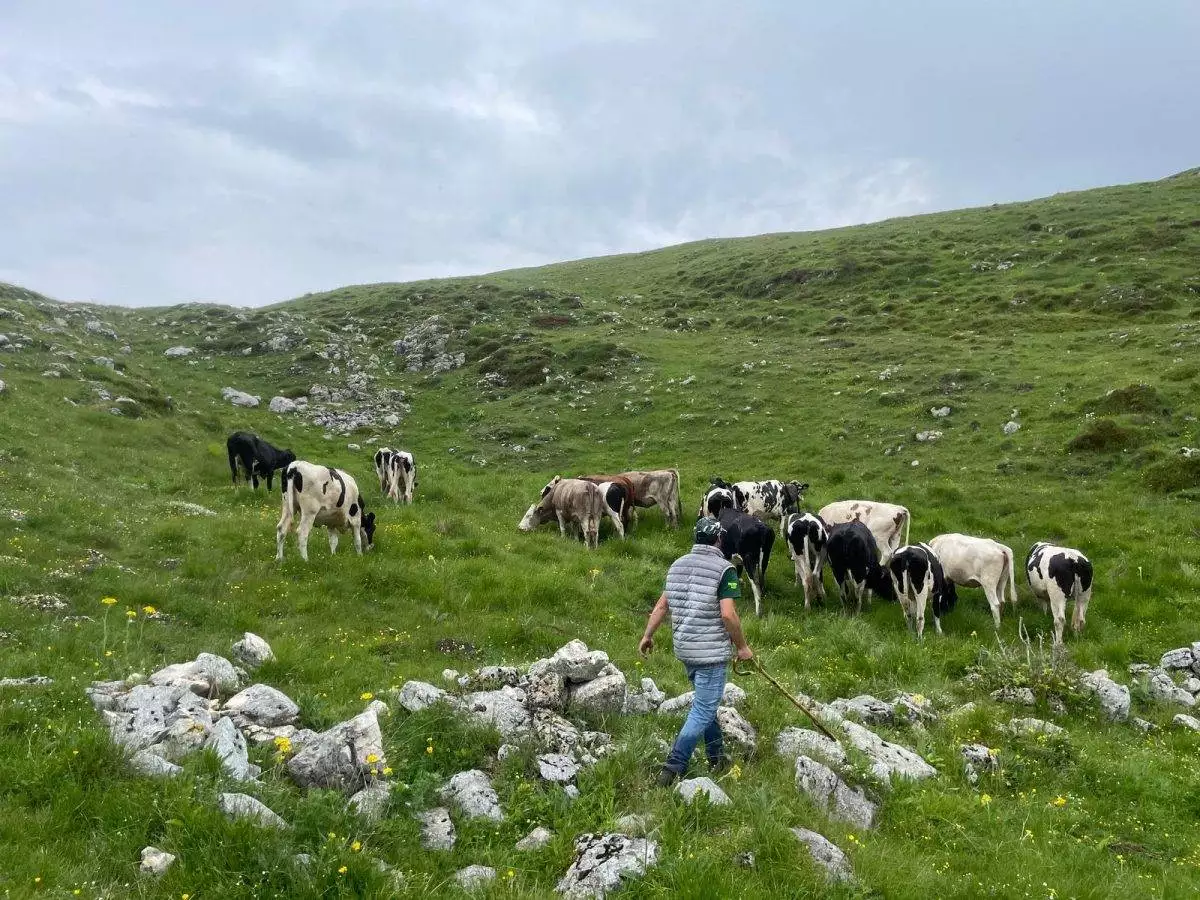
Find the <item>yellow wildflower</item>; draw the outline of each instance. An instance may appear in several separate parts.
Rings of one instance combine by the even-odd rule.
[[[379,761],[379,756],[374,753],[369,753],[366,758],[366,762],[369,764],[373,764]]]
[[[113,655],[113,651],[111,650],[106,650],[105,652],[105,656],[108,657],[112,657]]]
[[[351,850],[354,852],[359,852],[362,846],[360,841],[356,840],[351,844]]]
[[[383,768],[382,773],[384,777],[390,777],[393,773],[393,769],[389,766]]]
[[[154,615],[156,612],[156,608],[151,605],[147,605],[142,608],[142,611],[147,615]]]
[[[514,870],[510,869],[509,869],[506,874],[509,879],[514,878],[515,874]]]
[[[113,597],[106,597],[102,598],[101,602],[103,605],[110,606],[117,604],[117,599]]]
[[[992,800],[991,796],[986,793],[981,794],[979,799],[981,806],[986,806],[990,804]]]
[[[432,754],[434,751],[433,745],[431,744],[427,746],[426,751],[427,754]]]
[[[126,610],[126,616],[131,619],[136,617],[137,614],[135,610]]]
[[[345,874],[347,871],[347,866],[344,865],[338,868],[338,874]]]
[[[1057,807],[1061,807],[1066,805],[1068,801],[1064,797],[1060,795],[1055,798],[1053,805]]]
[[[366,691],[368,692],[363,692],[360,696],[360,700],[367,701],[372,700],[374,696],[372,692]]]

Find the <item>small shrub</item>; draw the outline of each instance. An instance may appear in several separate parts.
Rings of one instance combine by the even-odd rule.
[[[1162,493],[1173,493],[1200,488],[1200,457],[1188,457],[1179,456],[1150,465],[1144,470],[1143,475],[1146,484],[1150,489]]]
[[[1145,433],[1137,429],[1125,427],[1108,418],[1099,418],[1090,423],[1078,434],[1067,443],[1067,450],[1073,452],[1111,453],[1131,449],[1146,443]]]

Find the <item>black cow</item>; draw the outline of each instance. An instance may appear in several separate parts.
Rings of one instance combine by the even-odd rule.
[[[731,508],[721,510],[717,518],[723,530],[722,548],[726,558],[735,563],[740,579],[744,568],[748,578],[754,599],[756,615],[761,615],[761,603],[766,571],[775,537],[773,530],[759,519]]]
[[[297,459],[291,449],[279,450],[252,433],[238,431],[232,434],[227,440],[228,461],[231,471],[233,484],[236,488],[238,480],[238,464],[240,463],[246,481],[252,484],[253,489],[257,489],[260,477],[265,478],[268,489],[273,489],[273,471],[284,468]]]
[[[957,601],[955,586],[945,576],[941,563],[936,554],[928,544],[922,543],[902,547],[893,554],[887,565],[895,593],[903,608],[906,621],[910,629],[915,630],[918,640],[922,639],[927,603],[932,608],[937,634],[943,634],[939,619],[952,609]]]
[[[856,612],[861,613],[864,598],[869,600],[872,591],[887,599],[896,599],[888,572],[879,564],[878,546],[870,529],[859,520],[834,526],[830,530],[822,561],[828,559],[838,586],[844,610],[847,606],[852,592],[856,601]]]

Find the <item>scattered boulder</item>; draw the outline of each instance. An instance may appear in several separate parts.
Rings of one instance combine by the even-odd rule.
[[[464,699],[467,712],[478,722],[494,726],[506,740],[519,740],[528,735],[531,724],[531,717],[525,706],[526,698],[525,692],[517,688],[505,687],[495,691],[485,691],[468,694]]]
[[[286,397],[280,396],[271,397],[269,404],[269,411],[273,413],[282,414],[292,414],[299,411],[300,405],[296,401]]]
[[[164,351],[164,356],[171,359],[182,358],[190,356],[195,353],[194,348],[180,345],[168,348]]]
[[[911,725],[916,725],[935,722],[939,718],[931,700],[923,695],[917,694],[901,693],[892,702],[892,708],[894,715],[897,720],[903,719]]]
[[[653,679],[646,677],[641,679],[640,689],[627,690],[624,710],[625,714],[646,714],[657,710],[666,698],[665,693],[659,689]]]
[[[1015,687],[1007,685],[991,693],[991,699],[997,702],[1031,707],[1036,705],[1036,698],[1032,690],[1027,687]]]
[[[1194,695],[1200,692],[1200,678],[1193,676],[1189,676],[1182,684],[1183,689]]]
[[[249,762],[245,738],[229,718],[221,718],[209,732],[205,742],[205,747],[214,751],[226,773],[235,780],[246,781],[255,780],[262,771],[259,767]]]
[[[1200,732],[1200,721],[1192,716],[1184,714],[1178,714],[1173,717],[1172,723],[1177,726],[1191,730]]]
[[[533,732],[539,744],[551,752],[571,753],[582,743],[582,737],[576,727],[568,720],[550,710],[537,710],[533,717]]]
[[[184,686],[196,693],[207,697],[232,695],[241,688],[241,677],[231,662],[222,657],[207,653],[200,653],[194,661],[170,665],[152,674],[149,680],[151,685],[162,686]]]
[[[1168,703],[1173,703],[1190,707],[1195,706],[1197,702],[1195,697],[1187,691],[1177,685],[1168,673],[1159,667],[1150,671],[1147,678],[1147,684],[1148,692],[1152,699]]]
[[[1003,427],[1003,433],[1007,436],[1011,436],[1020,430],[1021,426],[1018,422],[1009,420]]]
[[[351,796],[348,802],[347,806],[368,824],[373,825],[381,821],[384,817],[391,794],[391,786],[388,782],[379,781],[371,784]]]
[[[252,395],[230,387],[224,387],[221,392],[222,398],[236,406],[248,408],[254,408],[259,406],[261,401],[260,397]]]
[[[853,880],[853,873],[848,859],[842,850],[820,834],[804,828],[791,828],[791,833],[806,846],[814,862],[825,871],[827,882],[848,882]]]
[[[624,814],[614,820],[614,825],[619,829],[621,833],[637,836],[643,836],[649,832],[649,821],[646,816],[635,814]]]
[[[730,805],[731,801],[722,789],[709,777],[699,777],[679,781],[676,786],[676,792],[681,795],[687,804],[693,803],[699,795],[705,796],[711,804],[721,806]]]
[[[459,677],[457,681],[460,687],[473,691],[492,690],[504,687],[517,687],[521,685],[523,677],[519,669],[512,666],[485,666],[470,674]]]
[[[518,851],[525,852],[539,849],[549,843],[553,836],[549,830],[540,826],[534,829],[525,837],[516,843],[515,848]]]
[[[113,370],[115,369],[115,362],[112,358],[101,356],[97,356],[92,359],[92,363],[97,366]]]
[[[454,876],[455,880],[464,891],[473,891],[493,881],[496,876],[495,868],[476,864],[464,868],[457,871]]]
[[[152,846],[146,846],[141,852],[140,871],[144,874],[152,875],[158,877],[165,874],[177,858],[174,854],[169,853]]]
[[[614,666],[610,665],[597,677],[582,684],[569,686],[568,703],[581,708],[601,712],[620,712],[624,707],[626,696],[626,680],[624,674]]]
[[[664,701],[658,706],[658,712],[665,714],[670,714],[690,711],[691,706],[694,699],[694,691],[689,691]],[[732,683],[726,683],[722,698],[722,704],[735,707],[746,701],[746,692],[739,686]]]
[[[147,750],[142,750],[134,754],[130,759],[130,765],[137,773],[153,777],[174,777],[179,775],[184,771],[181,767]]]
[[[796,783],[798,788],[808,795],[819,806],[825,809],[830,815],[855,827],[866,830],[874,826],[877,813],[877,805],[865,796],[861,790],[851,787],[832,769],[804,755],[796,757]]]
[[[243,728],[254,726],[269,728],[287,725],[293,725],[298,721],[300,710],[297,704],[279,690],[263,684],[253,684],[232,697],[224,704],[223,711],[230,716],[238,727]]]
[[[373,770],[387,765],[376,710],[368,707],[363,713],[316,736],[287,762],[288,772],[298,785],[305,788],[330,788],[353,794],[369,784]]]
[[[451,804],[457,806],[469,819],[484,818],[499,822],[504,819],[497,795],[487,775],[480,770],[469,770],[453,775],[441,792],[442,799]]]
[[[442,689],[425,682],[411,680],[406,682],[396,694],[397,701],[402,708],[411,713],[420,712],[440,702],[444,702],[459,705],[458,699]]]
[[[1128,687],[1119,684],[1112,680],[1104,668],[1083,675],[1080,681],[1081,688],[1086,692],[1096,696],[1107,718],[1113,721],[1126,721],[1129,717],[1131,697]]]
[[[1158,730],[1158,726],[1151,722],[1139,717],[1132,717],[1129,722],[1141,732],[1146,733]]]
[[[915,439],[919,442],[934,442],[940,439],[943,435],[943,431],[931,430],[915,433]]]
[[[248,669],[256,669],[268,662],[274,662],[276,658],[270,646],[262,637],[246,631],[243,637],[232,645],[231,652],[232,658]]]
[[[738,710],[731,706],[719,706],[716,718],[723,735],[724,741],[737,749],[743,756],[750,757],[757,751],[757,733],[753,727]]]
[[[828,705],[843,715],[856,719],[866,725],[888,725],[893,723],[895,715],[893,707],[873,696],[864,694],[850,699],[837,698]]]
[[[868,729],[851,721],[843,720],[839,725],[852,745],[871,759],[871,772],[881,781],[885,783],[893,776],[898,776],[913,780],[919,780],[937,775],[937,770],[915,752],[898,744],[886,741]]]
[[[795,727],[789,727],[780,732],[776,740],[776,749],[779,755],[794,761],[798,756],[803,755],[817,758],[831,765],[842,765],[846,759],[846,754],[841,745],[816,731]]]
[[[614,833],[602,834],[584,833],[575,839],[575,858],[565,874],[556,886],[556,890],[571,900],[594,898],[598,900],[619,889],[623,881],[644,875],[646,870],[657,863],[659,850],[657,842]]]
[[[421,844],[424,849],[431,850],[447,851],[453,848],[456,841],[456,835],[454,826],[447,809],[443,807],[438,807],[419,814],[416,819],[421,823]]]
[[[947,406],[940,407],[935,407],[930,409],[931,415],[936,418],[944,418],[950,415],[951,411],[951,407]]]
[[[568,697],[567,684],[565,678],[558,672],[546,669],[529,676],[525,691],[529,707],[533,709],[547,709],[561,712],[565,710]]]
[[[581,768],[571,757],[560,753],[549,753],[538,756],[537,761],[540,776],[543,780],[554,783],[569,783],[574,780]]]
[[[16,678],[4,678],[0,679],[0,688],[13,687],[24,687],[45,686],[53,684],[54,680],[47,676],[35,675]]]
[[[1162,669],[1169,671],[1176,670],[1190,670],[1195,662],[1195,657],[1191,647],[1181,647],[1167,652],[1162,655],[1159,665]]]
[[[227,817],[233,820],[251,820],[264,827],[284,828],[288,827],[283,819],[254,797],[241,793],[221,793],[218,799],[218,807]]]
[[[998,752],[981,744],[964,744],[959,748],[964,760],[964,773],[972,786],[978,783],[980,773],[989,774],[994,774],[999,771]]]
[[[604,651],[589,651],[586,644],[576,639],[558,649],[551,658],[537,661],[529,666],[528,673],[531,678],[543,672],[554,672],[572,684],[587,682],[597,678],[610,664],[608,656]]]

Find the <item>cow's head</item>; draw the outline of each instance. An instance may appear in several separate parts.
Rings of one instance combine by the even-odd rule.
[[[899,599],[892,573],[888,568],[873,561],[867,575],[866,584],[880,599],[895,602]]]
[[[703,498],[699,515],[719,518],[721,512],[727,509],[735,508],[735,502],[732,490],[726,487],[714,486],[707,492]]]
[[[523,532],[529,532],[555,517],[552,506],[548,501],[548,497],[543,497],[539,502],[531,504],[518,526],[519,530]]]
[[[364,513],[362,520],[362,530],[365,537],[365,545],[364,549],[369,550],[373,548],[374,544],[374,534],[376,530],[376,517],[374,512]]]
[[[716,488],[731,489],[732,485],[722,478],[714,477],[710,479],[710,486]]]
[[[298,459],[292,449],[286,449],[281,451],[278,458],[279,464],[276,468],[285,468]]]
[[[809,484],[795,481],[790,481],[783,484],[782,489],[782,512],[785,514],[798,512],[804,491],[808,490]]]

